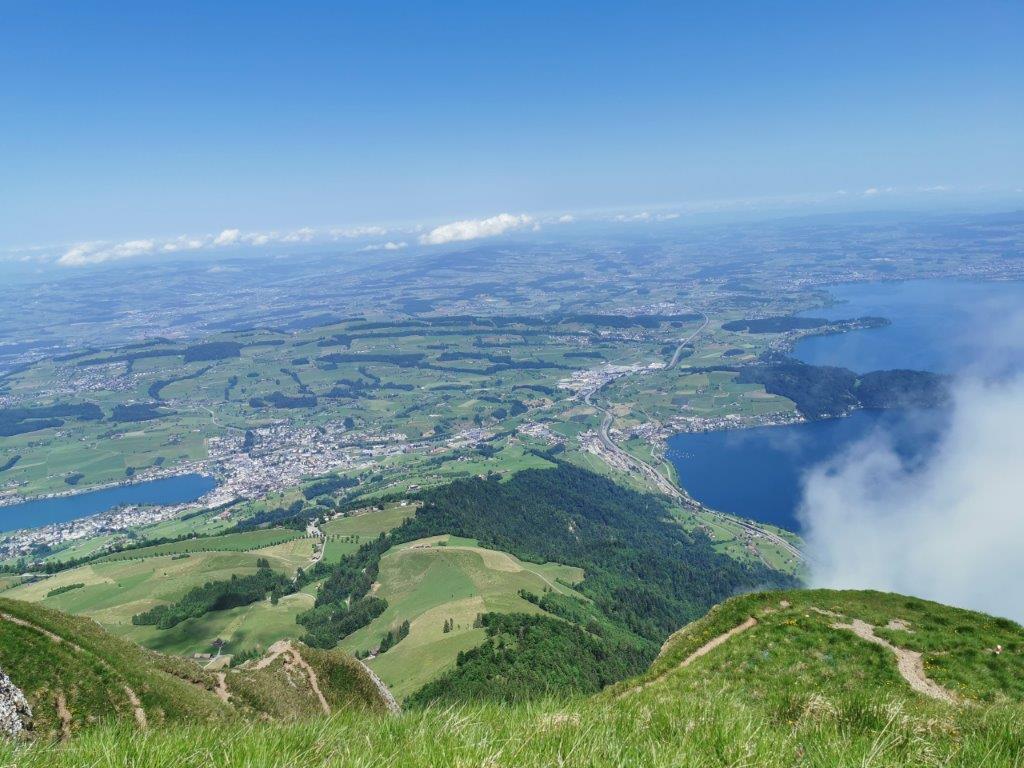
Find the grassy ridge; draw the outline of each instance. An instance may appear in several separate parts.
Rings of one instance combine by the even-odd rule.
[[[1024,630],[1012,622],[907,597],[869,592],[795,591],[749,595],[731,600],[672,636],[648,674],[594,696],[506,705],[483,701],[421,709],[385,719],[354,709],[293,723],[229,722],[137,730],[124,723],[90,729],[66,745],[0,746],[0,762],[25,768],[141,765],[170,768],[198,765],[240,766],[482,766],[754,766],[772,768],[799,766],[1019,766],[1024,752],[1024,710],[1020,685],[1024,653]],[[832,625],[855,619],[865,620],[896,645],[921,650],[927,662],[928,675],[957,694],[962,703],[950,704],[915,694],[898,674],[893,653]],[[684,667],[679,666],[693,651],[753,615],[758,624]],[[896,618],[904,628],[882,629]]]
[[[57,696],[63,696],[72,715],[74,729],[88,723],[106,720],[135,722],[127,685],[136,694],[147,714],[156,722],[198,722],[222,719],[226,714],[214,695],[204,689],[213,687],[213,679],[185,661],[153,654],[131,643],[112,637],[93,622],[17,601],[0,598],[0,666],[26,694],[37,719],[36,730],[45,733],[60,731],[60,720],[57,710]]]
[[[124,724],[136,729],[142,716],[149,728],[201,723],[238,723],[255,718],[291,719],[322,714],[322,706],[307,677],[291,659],[280,657],[260,670],[251,665],[224,673],[228,702],[217,695],[218,676],[191,661],[155,653],[111,635],[91,621],[15,600],[0,599],[0,668],[23,690],[33,710],[33,736],[38,739],[100,726]],[[321,692],[330,708],[384,711],[384,705],[368,673],[356,660],[336,651],[319,651],[295,644],[303,660],[315,671]]]

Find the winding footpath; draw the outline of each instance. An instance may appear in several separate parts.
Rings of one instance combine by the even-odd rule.
[[[660,682],[670,675],[688,666],[694,662],[730,640],[734,637],[756,626],[758,622],[754,617],[748,617],[745,621],[712,639],[695,650],[675,666],[661,673],[655,677],[643,683],[626,690],[617,697],[621,699],[645,689]]]
[[[279,657],[284,656],[287,662],[299,668],[305,673],[311,689],[325,714],[331,714],[331,708],[320,688],[316,672],[288,640],[280,640],[271,645],[267,654],[254,665],[254,670],[261,670],[267,667]]]
[[[923,658],[921,653],[893,645],[887,640],[876,635],[874,626],[860,619],[854,619],[849,623],[833,623],[832,628],[850,631],[860,638],[889,650],[896,656],[898,670],[900,674],[913,690],[931,698],[949,703],[957,703],[954,694],[928,677],[924,668]],[[899,623],[897,627],[902,628],[906,626]]]
[[[38,632],[57,644],[65,644],[76,652],[89,657],[108,669],[116,676],[121,677],[115,667],[101,657],[66,639],[49,630],[39,626],[31,622],[9,614],[0,612],[0,619]],[[124,683],[123,688],[132,707],[134,717],[140,729],[145,730],[148,723],[146,714],[141,701],[136,693],[128,684]],[[67,707],[63,693],[58,693],[56,703],[59,718],[61,722],[62,733],[70,734],[71,722],[71,714]]]

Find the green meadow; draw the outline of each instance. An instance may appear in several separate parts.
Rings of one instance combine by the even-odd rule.
[[[342,642],[342,647],[351,652],[374,650],[387,631],[408,620],[410,624],[409,636],[368,663],[389,686],[397,697],[404,698],[453,665],[459,652],[480,644],[485,636],[484,630],[474,626],[477,615],[488,612],[539,612],[538,607],[519,596],[520,589],[539,594],[551,590],[579,596],[570,586],[584,577],[580,569],[553,563],[541,564],[525,563],[506,553],[477,546],[475,541],[448,536],[416,540],[393,548],[381,558],[379,582],[373,593],[388,600],[388,609],[367,626],[355,632]],[[444,626],[447,621],[452,621],[452,629],[445,633]]]

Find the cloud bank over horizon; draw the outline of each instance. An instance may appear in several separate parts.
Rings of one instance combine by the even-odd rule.
[[[217,233],[197,236],[181,236],[169,239],[147,238],[133,239],[120,242],[90,241],[73,244],[65,249],[55,260],[56,264],[66,267],[82,267],[138,257],[205,251],[214,251],[245,246],[258,247],[320,243],[328,244],[349,240],[369,241],[358,250],[362,252],[403,250],[410,244],[401,238],[379,240],[387,235],[397,233],[413,235],[422,227],[387,228],[379,226],[357,226],[345,228],[316,229],[308,227],[282,232],[250,232],[235,228],[226,228]],[[440,245],[497,236],[513,230],[526,228],[539,229],[540,223],[530,215],[502,213],[488,218],[460,220],[438,226],[419,236],[419,245]],[[574,219],[570,214],[555,220],[559,223],[571,223]]]
[[[151,256],[224,249],[243,246],[260,247],[275,245],[298,245],[312,243],[316,241],[331,242],[353,239],[363,239],[387,234],[388,230],[383,227],[369,227],[337,228],[321,231],[306,227],[284,232],[248,232],[235,228],[222,229],[219,233],[196,236],[183,236],[167,239],[138,239],[115,243],[107,241],[93,241],[74,244],[55,260],[59,266],[79,267],[142,256]]]
[[[903,593],[1024,621],[1024,557],[1020,552],[1024,539],[1024,468],[1021,464],[1021,437],[1024,433],[1024,376],[996,383],[962,382],[956,390],[951,422],[934,454],[924,466],[905,467],[884,434],[871,436],[808,474],[800,513],[811,561],[811,582],[816,587],[873,589]]]

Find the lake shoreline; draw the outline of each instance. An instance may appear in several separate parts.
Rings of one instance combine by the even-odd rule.
[[[179,465],[167,470],[159,470],[153,473],[139,473],[132,477],[124,480],[71,488],[62,491],[30,496],[20,496],[12,495],[0,496],[0,511],[8,507],[32,502],[64,499],[110,489],[142,485],[153,481],[193,474],[213,477],[206,467],[200,464],[196,466],[188,465]]]
[[[69,496],[33,500],[3,507],[6,514],[0,516],[0,534],[6,539],[18,539],[24,542],[51,543],[50,538],[79,538],[76,534],[86,531],[114,530],[159,520],[187,509],[206,506],[202,500],[214,497],[220,485],[210,474],[182,473],[99,489],[94,489]]]

